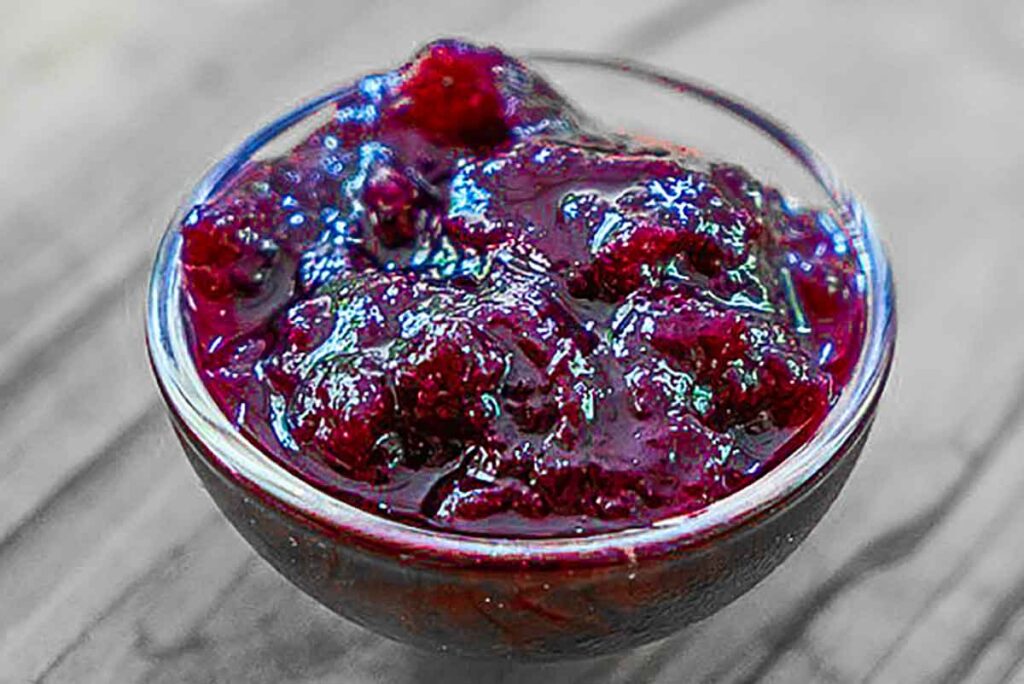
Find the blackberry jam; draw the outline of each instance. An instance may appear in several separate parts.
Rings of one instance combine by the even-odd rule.
[[[699,510],[753,482],[811,437],[849,379],[863,342],[865,318],[864,280],[854,248],[829,212],[800,207],[735,164],[704,158],[697,151],[602,130],[523,64],[494,49],[441,40],[396,70],[360,79],[357,96],[286,154],[246,164],[225,187],[189,213],[181,227],[184,300],[194,359],[213,400],[238,428],[279,463],[328,494],[372,513],[425,528],[496,537],[565,537],[641,527],[676,514]]]

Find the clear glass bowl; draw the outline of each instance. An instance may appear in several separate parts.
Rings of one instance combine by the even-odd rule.
[[[426,530],[374,515],[334,499],[279,466],[235,429],[209,396],[191,359],[181,312],[180,226],[182,217],[234,174],[245,160],[285,150],[328,116],[332,105],[352,96],[351,88],[336,89],[302,104],[253,134],[204,176],[178,209],[159,249],[150,284],[147,333],[152,365],[186,455],[221,510],[256,551],[295,584],[335,612],[388,637],[428,648],[475,656],[550,659],[604,654],[651,641],[710,615],[750,589],[785,559],[819,521],[845,482],[866,439],[891,362],[895,336],[894,300],[890,271],[884,251],[859,204],[835,178],[819,156],[780,123],[718,90],[635,63],[573,55],[535,55],[529,62],[586,111],[607,126],[675,142],[741,165],[805,204],[832,209],[860,254],[867,283],[868,316],[865,344],[850,381],[814,437],[752,485],[697,512],[662,520],[649,527],[580,538],[526,539],[481,538]]]

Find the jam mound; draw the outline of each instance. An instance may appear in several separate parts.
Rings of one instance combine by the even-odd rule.
[[[185,304],[197,365],[213,398],[233,422],[278,462],[333,496],[369,511],[420,526],[480,535],[529,537],[589,534],[637,526],[705,506],[755,481],[813,434],[848,379],[861,347],[865,312],[862,281],[852,246],[829,213],[798,208],[738,167],[706,160],[683,148],[660,147],[599,130],[525,66],[497,51],[445,40],[426,47],[413,61],[389,73],[365,77],[336,106],[333,118],[281,157],[249,162],[205,204],[194,208],[182,225]]]

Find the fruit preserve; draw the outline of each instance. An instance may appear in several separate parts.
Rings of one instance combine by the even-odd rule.
[[[443,40],[430,45],[402,68],[361,79],[330,119],[280,156],[245,163],[207,202],[192,209],[181,226],[184,303],[195,363],[212,397],[236,426],[278,463],[343,502],[420,527],[486,536],[545,537],[583,535],[641,526],[680,513],[695,511],[748,485],[811,437],[837,398],[860,355],[865,318],[864,279],[857,253],[831,213],[801,206],[737,166],[703,157],[695,150],[604,131],[521,63],[493,49]]]

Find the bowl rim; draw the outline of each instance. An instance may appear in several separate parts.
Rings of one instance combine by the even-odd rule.
[[[595,68],[639,78],[716,107],[758,129],[795,158],[827,195],[857,250],[866,279],[867,319],[863,350],[841,395],[813,436],[767,473],[744,488],[697,511],[665,518],[646,526],[586,536],[539,538],[484,537],[419,527],[380,516],[338,500],[279,465],[233,426],[208,395],[189,353],[180,306],[179,227],[186,214],[212,194],[220,184],[266,143],[315,111],[354,93],[355,85],[335,88],[308,99],[256,131],[206,172],[178,208],[162,238],[152,270],[147,305],[146,336],[150,359],[160,390],[177,423],[212,466],[264,502],[318,524],[333,537],[412,558],[474,566],[556,564],[561,566],[624,561],[630,562],[706,542],[713,537],[741,526],[794,496],[847,451],[870,423],[892,361],[895,338],[895,303],[891,271],[885,251],[863,207],[819,155],[786,126],[742,100],[692,78],[676,75],[644,63],[607,56],[565,52],[528,52],[524,60],[543,69],[544,65]]]

